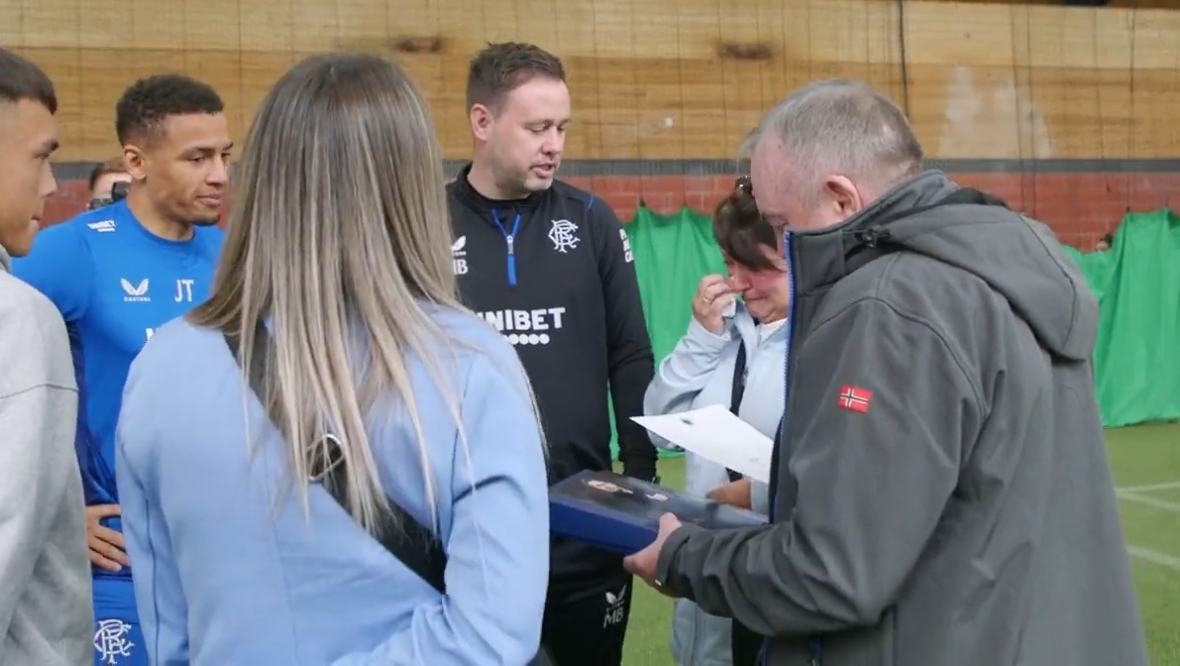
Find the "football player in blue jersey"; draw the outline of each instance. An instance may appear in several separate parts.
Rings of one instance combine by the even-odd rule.
[[[217,224],[229,181],[228,162],[232,146],[220,97],[210,86],[182,75],[163,75],[140,80],[127,89],[118,104],[116,126],[126,168],[132,179],[126,198],[113,205],[88,212],[42,232],[31,255],[14,263],[14,273],[48,296],[62,314],[68,330],[81,394],[76,445],[87,505],[87,537],[93,575],[96,665],[147,664],[144,638],[139,630],[130,570],[123,539],[114,470],[115,433],[123,389],[130,364],[156,328],[206,300],[223,239]]]

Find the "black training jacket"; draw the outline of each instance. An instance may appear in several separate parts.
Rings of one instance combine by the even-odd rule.
[[[610,206],[586,192],[556,180],[550,188],[519,200],[497,201],[484,198],[468,183],[469,164],[447,188],[453,231],[453,264],[463,302],[506,336],[516,349],[533,385],[549,449],[551,484],[583,470],[610,470],[608,383],[610,387],[625,474],[650,480],[655,474],[656,452],[644,429],[629,419],[643,413],[643,395],[653,376],[653,357],[628,240]],[[553,585],[580,587],[621,571],[621,560],[571,543],[553,543]]]

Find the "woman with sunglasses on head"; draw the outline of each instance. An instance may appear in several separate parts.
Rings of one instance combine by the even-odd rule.
[[[538,649],[548,563],[548,506],[543,445],[527,380],[511,346],[456,302],[440,151],[425,101],[399,68],[371,55],[324,55],[304,60],[280,80],[261,105],[248,140],[225,247],[211,299],[186,318],[160,328],[132,367],[120,421],[117,466],[128,546],[147,646],[155,663],[262,664],[524,664]]]
[[[787,266],[772,228],[760,215],[747,183],[740,181],[734,193],[720,203],[714,214],[714,235],[722,251],[729,275],[708,275],[702,278],[692,302],[692,316],[687,333],[660,366],[645,396],[646,415],[677,413],[720,403],[728,405],[738,416],[772,438],[782,415],[787,314],[790,302]],[[731,620],[707,614],[689,600],[676,601],[671,651],[680,666],[706,666],[753,663],[760,639],[747,637],[740,627],[731,639]],[[768,511],[767,485],[743,477],[690,452],[686,453],[686,492],[764,513]]]

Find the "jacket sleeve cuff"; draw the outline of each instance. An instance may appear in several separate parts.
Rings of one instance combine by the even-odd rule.
[[[674,531],[665,542],[659,554],[655,579],[656,585],[666,592],[678,597],[691,598],[692,591],[684,586],[677,569],[677,555],[681,548],[693,535],[704,532],[704,528],[689,524],[682,524],[682,526]]]
[[[703,327],[694,317],[690,317],[689,326],[687,332],[687,337],[694,343],[704,348],[713,350],[719,352],[723,350],[732,339],[731,331],[728,328],[720,335],[715,334]]]

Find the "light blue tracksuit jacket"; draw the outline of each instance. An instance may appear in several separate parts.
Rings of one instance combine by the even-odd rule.
[[[429,456],[428,470],[435,487],[439,534],[448,555],[445,596],[438,593],[364,532],[320,485],[311,485],[309,517],[289,483],[286,446],[253,395],[246,397],[238,366],[219,333],[176,320],[157,331],[131,368],[119,425],[116,462],[125,531],[145,640],[154,664],[417,665],[522,665],[537,651],[548,576],[549,535],[546,472],[539,428],[518,357],[500,335],[474,316],[442,309],[431,314],[449,339],[440,372],[458,401],[467,442],[465,447],[438,385],[420,361],[411,357],[409,370]],[[432,524],[415,435],[401,402],[390,399],[374,408],[368,433],[384,490],[422,523]]]

